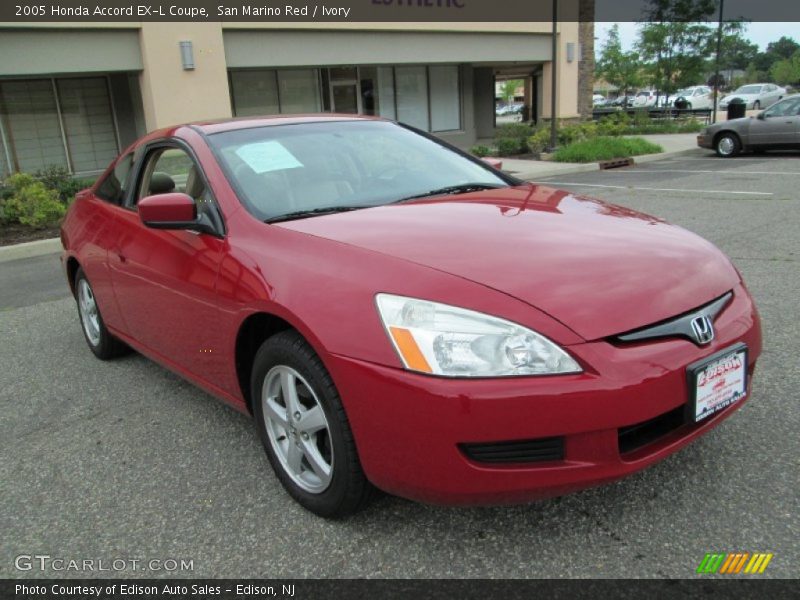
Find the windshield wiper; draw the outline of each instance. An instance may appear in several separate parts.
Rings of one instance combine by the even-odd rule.
[[[298,219],[326,214],[330,214],[350,211],[371,207],[368,205],[355,205],[351,206],[334,206],[294,211],[266,219],[264,223],[273,223]]]
[[[394,204],[416,199],[441,195],[458,194],[489,189],[498,189],[508,186],[496,184],[473,182],[439,188],[422,193],[406,197],[393,201]]]

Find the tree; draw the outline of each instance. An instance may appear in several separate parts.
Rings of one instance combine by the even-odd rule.
[[[731,79],[730,72],[734,70],[745,70],[758,54],[758,45],[744,38],[744,22],[728,22],[723,24],[723,33],[721,42],[720,63],[720,73],[729,73],[727,78]],[[716,36],[712,37],[707,52],[710,56],[716,54]]]
[[[505,80],[502,84],[500,94],[502,99],[507,103],[511,103],[514,99],[516,90],[524,84],[522,80]]]
[[[652,80],[660,92],[669,93],[679,88],[693,85],[702,80],[706,65],[706,57],[710,42],[717,33],[704,22],[713,15],[716,7],[716,0],[650,0],[650,8],[646,14],[646,19],[640,27],[637,47],[644,60],[648,61],[648,70]]]
[[[783,60],[791,59],[794,54],[800,49],[800,45],[791,38],[784,36],[777,40],[768,44],[765,52],[759,52],[750,63],[754,77],[749,80],[753,82],[764,81],[770,74],[774,64]]]
[[[775,62],[770,69],[770,74],[773,81],[781,85],[791,85],[800,83],[800,49],[789,58]]]
[[[623,95],[627,95],[628,91],[641,84],[641,65],[639,55],[635,52],[623,52],[619,34],[619,27],[616,23],[609,31],[608,37],[601,51],[601,55],[597,65],[597,73],[609,83],[617,87]]]
[[[796,52],[800,49],[800,45],[793,39],[787,36],[783,36],[775,42],[770,42],[767,46],[766,53],[780,59],[791,59]]]

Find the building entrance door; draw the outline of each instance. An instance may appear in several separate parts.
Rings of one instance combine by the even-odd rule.
[[[330,68],[330,86],[331,108],[333,112],[349,114],[361,114],[361,95],[359,91],[358,69],[355,67]]]

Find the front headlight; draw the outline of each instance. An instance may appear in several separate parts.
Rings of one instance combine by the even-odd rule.
[[[481,313],[435,302],[387,294],[377,294],[376,301],[380,317],[405,367],[410,370],[449,377],[490,377],[562,374],[583,372],[578,363],[561,348],[544,336],[514,323]]]

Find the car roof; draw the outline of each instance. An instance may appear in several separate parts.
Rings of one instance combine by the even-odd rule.
[[[270,126],[329,122],[375,120],[388,120],[383,118],[365,115],[342,114],[336,113],[317,114],[300,114],[238,117],[238,118],[203,121],[186,124],[206,134],[211,134],[242,129]]]
[[[365,115],[361,115],[330,113],[317,113],[313,114],[295,114],[260,116],[252,116],[212,120],[207,120],[183,123],[159,129],[151,132],[136,141],[132,146],[140,146],[156,139],[180,136],[180,131],[188,128],[204,135],[208,135],[228,131],[269,126],[334,122],[359,121],[382,121],[391,122],[391,119]]]

